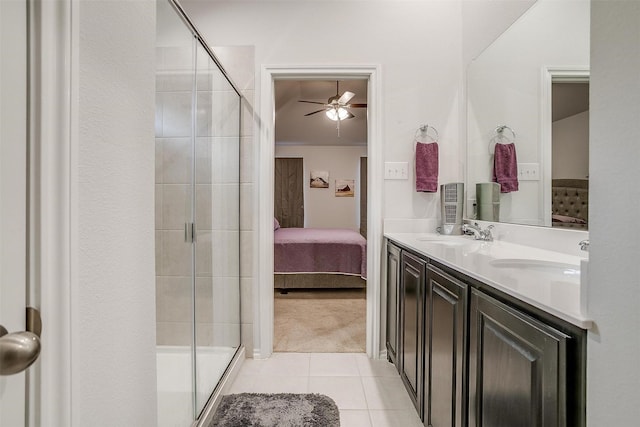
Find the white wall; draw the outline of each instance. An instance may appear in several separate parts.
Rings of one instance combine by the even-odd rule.
[[[76,3],[76,56],[77,72],[74,76],[76,119],[74,123],[73,213],[75,228],[72,244],[71,346],[72,426],[156,426],[154,233],[154,190],[155,2],[151,0],[133,2],[83,1]]]
[[[275,157],[303,157],[303,187],[305,207],[305,227],[312,228],[342,228],[351,229],[355,231],[359,231],[360,169],[360,157],[367,157],[367,146],[359,146],[340,147],[334,146],[308,146],[276,145]],[[354,180],[356,185],[354,197],[335,197],[335,183],[336,179],[349,179]],[[329,188],[309,188],[310,171],[329,171]]]
[[[458,181],[462,179],[462,162],[459,156],[460,135],[458,129],[461,117],[460,104],[462,77],[461,54],[461,7],[458,1],[397,2],[393,1],[371,2],[348,1],[339,3],[319,1],[290,2],[258,1],[234,1],[207,2],[190,0],[183,2],[184,7],[208,40],[218,46],[255,45],[257,76],[262,65],[327,65],[382,64],[382,125],[386,161],[406,161],[413,165],[413,136],[420,125],[427,123],[437,128],[440,134],[440,182]],[[383,189],[385,196],[383,216],[397,218],[435,217],[439,215],[437,194],[415,193],[413,170],[408,181],[386,181]]]
[[[640,38],[640,1],[609,1],[595,0],[592,5],[591,43],[592,47],[590,94],[591,123],[590,132],[590,252],[588,304],[589,315],[594,319],[596,328],[589,332],[587,372],[587,405],[588,427],[637,425],[640,418],[639,392],[640,368],[638,357],[640,350],[640,263],[640,241],[638,230],[633,226],[640,216],[640,169],[636,166],[640,155],[640,86],[638,80],[640,65],[640,50],[637,45]]]
[[[537,0],[462,0],[462,50],[463,64],[467,64],[475,58],[527,10]]]
[[[507,125],[517,132],[516,146],[518,163],[539,163],[541,173],[543,169],[542,136],[541,131],[542,67],[589,67],[589,2],[584,0],[539,0],[529,10],[474,61],[469,65],[468,78],[468,154],[468,179],[470,183],[491,181],[493,158],[489,153],[489,142],[495,135],[494,129],[499,125]],[[520,182],[519,191],[501,195],[501,221],[532,224],[544,224],[543,199],[543,185],[550,185],[541,180]],[[468,197],[475,198],[475,186],[467,187]]]
[[[553,122],[552,127],[552,178],[556,179],[561,178],[586,179],[589,174],[589,112],[587,111]]]

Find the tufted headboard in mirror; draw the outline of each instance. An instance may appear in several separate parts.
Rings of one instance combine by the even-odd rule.
[[[589,192],[587,179],[552,179],[552,227],[574,228],[581,230],[588,230],[588,196]]]

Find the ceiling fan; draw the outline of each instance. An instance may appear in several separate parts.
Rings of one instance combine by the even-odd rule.
[[[326,116],[333,121],[339,121],[356,117],[348,110],[351,108],[366,108],[368,104],[356,103],[350,104],[349,101],[356,95],[352,92],[346,91],[340,96],[339,89],[339,81],[336,81],[336,94],[328,99],[327,103],[313,101],[299,100],[299,102],[323,105],[323,108],[304,115],[309,116],[322,112],[325,112]]]

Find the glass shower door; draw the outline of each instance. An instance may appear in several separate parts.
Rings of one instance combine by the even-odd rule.
[[[195,298],[195,308],[196,412],[200,413],[240,345],[240,293],[239,248],[240,234],[239,189],[240,97],[202,46],[197,44],[196,94],[195,206],[196,241],[195,271],[196,275]]]
[[[239,185],[240,97],[200,41],[195,29],[191,28],[169,1],[158,1],[157,12],[156,195],[156,279],[158,425],[162,427],[190,425],[199,416],[240,346],[240,321],[239,244],[240,240]]]

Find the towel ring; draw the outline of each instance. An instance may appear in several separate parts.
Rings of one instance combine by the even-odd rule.
[[[504,125],[503,125],[496,127],[495,132],[497,137],[500,138],[504,137],[504,131],[506,130],[510,131],[512,135],[512,140],[509,142],[515,142],[516,136],[516,134],[514,130],[508,126]]]
[[[422,142],[421,138],[422,138],[426,139],[427,137],[431,138],[432,142],[438,142],[439,138],[439,136],[438,132],[433,126],[427,125],[422,125],[416,132],[414,137],[417,142]],[[435,134],[435,137],[429,135],[429,129],[432,129]]]
[[[495,144],[499,143],[504,144],[511,143],[515,143],[516,138],[516,134],[513,129],[506,125],[500,125],[495,128],[495,134],[489,142],[489,154],[493,155],[495,151]],[[504,134],[505,129],[511,132],[512,136],[511,140],[506,136]],[[507,141],[503,143],[503,139]]]

